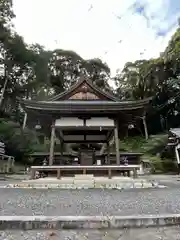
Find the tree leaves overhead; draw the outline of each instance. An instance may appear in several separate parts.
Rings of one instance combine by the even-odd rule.
[[[180,28],[178,28],[174,35],[172,37],[169,43],[161,57],[162,57],[165,63],[169,65],[169,66],[175,74],[180,74]]]
[[[54,88],[56,93],[67,89],[73,84],[77,81],[78,77],[82,75],[89,76],[92,81],[97,85],[104,88],[109,87],[108,83],[107,82],[110,71],[109,67],[99,59],[95,59],[85,60],[75,52],[59,49],[57,49],[53,51],[49,61],[50,75],[50,79],[51,83]]]
[[[82,67],[85,61],[76,53],[72,51],[70,51],[59,49],[55,49],[52,53],[50,57],[48,65],[50,70],[50,80],[51,84],[54,88],[56,93],[62,92],[63,91],[71,86],[76,81],[78,76],[80,76],[81,70]]]
[[[44,47],[39,44],[35,44],[29,45],[25,43],[23,38],[14,31],[11,20],[14,16],[12,9],[12,0],[1,0],[0,5],[0,93],[3,94],[1,109],[12,116],[20,117],[22,113],[19,105],[17,99],[19,97],[31,99],[45,100],[50,96],[61,92],[67,89],[76,82],[79,76],[86,75],[99,87],[107,91],[113,91],[109,85],[110,75],[110,67],[99,58],[89,59],[85,59],[72,50],[56,49],[52,51],[47,51]],[[179,95],[180,79],[180,27],[172,37],[168,45],[164,51],[158,58],[146,60],[138,60],[126,63],[122,71],[115,76],[111,81],[116,83],[117,88],[116,91],[117,96],[122,99],[129,99],[133,100],[142,99],[153,96],[153,108],[149,114],[154,115],[159,119],[167,119],[169,126],[171,126],[172,118],[176,120],[179,115],[180,109],[179,105],[180,99]]]
[[[11,20],[14,16],[12,9],[12,0],[2,0],[0,3],[0,10],[1,14],[0,23],[0,90],[1,96],[0,107],[6,112],[10,113],[16,111],[18,106],[17,98],[19,97],[31,99],[45,99],[54,94],[59,93],[67,89],[76,82],[79,76],[84,75],[88,75],[94,83],[103,88],[106,89],[110,88],[107,81],[110,73],[109,67],[99,59],[95,59],[85,60],[77,53],[71,50],[57,49],[50,51],[45,50],[44,47],[38,44],[27,45],[22,37],[17,34],[13,29]]]
[[[153,109],[149,111],[149,115],[154,115],[154,121],[160,121],[165,123],[165,127],[163,127],[157,131],[166,130],[171,127],[175,126],[179,126],[180,100],[180,36],[180,29],[179,27],[172,37],[163,53],[161,53],[159,58],[155,59],[143,60],[137,60],[134,62],[130,62],[126,63],[122,72],[117,74],[115,80],[117,87],[117,94],[120,98],[125,99],[142,99],[150,96],[154,97],[153,100]],[[153,122],[150,124],[154,124]]]
[[[109,90],[108,80],[110,77],[110,69],[106,63],[103,63],[101,59],[95,58],[86,61],[86,67],[87,73],[92,81],[99,87],[104,89],[108,88]]]
[[[15,16],[12,9],[12,0],[1,0],[0,3],[0,23],[1,25],[11,23],[11,19],[15,17]]]

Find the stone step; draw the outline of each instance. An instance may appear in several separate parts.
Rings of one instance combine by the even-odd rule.
[[[94,179],[94,175],[92,174],[84,174],[80,175],[82,174],[78,174],[74,176],[74,179],[81,179],[79,180],[84,179]]]
[[[74,180],[74,186],[77,188],[94,188],[94,180],[76,180],[78,179]]]
[[[140,183],[142,182],[119,182],[119,183],[111,181],[109,182],[96,182],[87,180],[85,181],[78,180],[73,183],[63,183],[61,182],[57,184],[53,183],[28,183],[30,184],[21,182],[17,184],[9,184],[3,187],[18,188],[38,188],[36,189],[42,188],[43,190],[43,188],[66,189],[93,189],[91,188],[100,189],[120,189],[143,188],[147,188],[162,187],[158,185],[157,186],[153,186],[152,183],[148,182]],[[166,186],[161,186],[164,187]]]

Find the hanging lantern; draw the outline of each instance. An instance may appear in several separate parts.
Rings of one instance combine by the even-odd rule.
[[[128,129],[133,129],[134,128],[134,124],[129,124],[128,127]]]
[[[41,126],[39,122],[35,125],[35,129],[38,130],[42,129],[41,128]]]

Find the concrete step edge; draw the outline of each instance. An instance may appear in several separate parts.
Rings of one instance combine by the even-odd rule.
[[[113,229],[145,227],[154,227],[165,226],[180,225],[180,214],[165,214],[163,215],[149,215],[127,216],[0,216],[0,230],[15,229],[23,230],[46,229],[69,229],[67,230],[74,229],[105,229],[103,228]]]

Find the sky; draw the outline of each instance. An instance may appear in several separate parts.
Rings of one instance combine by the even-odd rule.
[[[22,35],[27,43],[38,43],[42,45],[47,49],[53,49],[57,48],[75,51],[85,59],[100,58],[110,66],[112,76],[116,74],[117,68],[121,70],[126,62],[133,61],[140,59],[153,58],[158,56],[165,48],[170,38],[177,28],[177,21],[180,16],[180,0],[13,0],[14,10],[16,17],[14,21],[15,27],[17,32]]]

